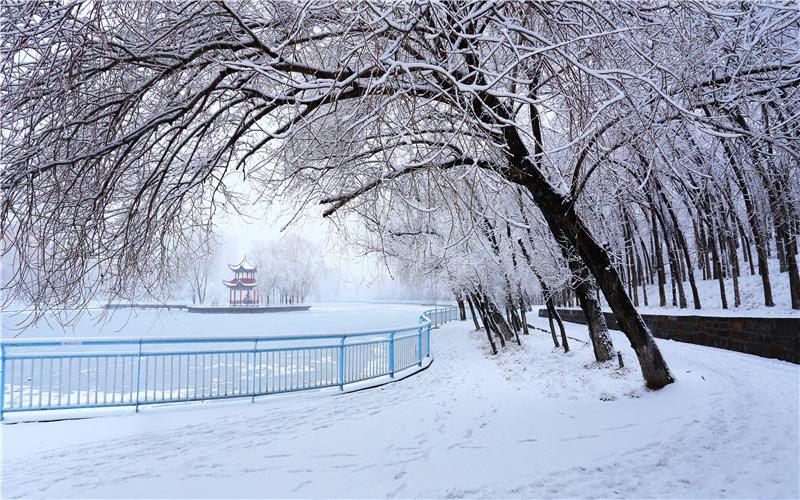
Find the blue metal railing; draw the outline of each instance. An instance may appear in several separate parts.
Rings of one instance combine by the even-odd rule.
[[[430,358],[430,329],[458,317],[457,308],[447,307],[424,311],[418,325],[389,330],[310,336],[216,338],[180,338],[32,340],[0,341],[0,421],[6,413],[17,412],[131,406],[136,408],[145,405],[248,397],[334,387],[344,390],[346,385],[387,376],[393,378],[397,372],[422,368],[426,358]]]

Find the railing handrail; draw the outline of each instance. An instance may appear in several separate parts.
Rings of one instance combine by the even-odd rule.
[[[47,338],[35,338],[19,340],[9,339],[0,341],[0,345],[8,347],[86,345],[135,345],[140,343],[145,344],[201,343],[256,342],[274,342],[304,340],[318,340],[335,339],[370,336],[387,335],[393,332],[417,331],[421,323],[397,328],[340,333],[325,333],[306,335],[299,334],[269,337],[261,336],[211,337],[133,337],[109,339],[104,339],[96,337],[65,337],[61,339]],[[435,310],[423,312],[425,314]]]
[[[105,407],[135,406],[138,412],[139,405],[251,397],[287,392],[339,387],[387,376],[393,380],[395,373],[423,368],[423,358],[431,358],[430,329],[455,318],[458,313],[455,307],[446,306],[426,310],[420,315],[418,324],[393,328],[341,333],[325,333],[306,335],[211,337],[160,337],[104,339],[95,337],[0,340],[0,421],[5,413],[23,411],[45,411]],[[119,346],[100,351],[84,350],[86,346]],[[222,347],[230,344],[243,344],[235,347]],[[45,377],[48,381],[45,393]]]

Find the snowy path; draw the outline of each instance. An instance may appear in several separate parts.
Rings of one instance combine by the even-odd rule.
[[[336,396],[283,397],[252,404],[156,409],[139,414],[74,421],[3,425],[3,498],[34,497],[112,498],[385,497],[799,497],[798,475],[800,368],[787,363],[667,341],[658,341],[679,382],[656,393],[645,391],[637,369],[592,366],[590,350],[575,340],[569,356],[553,350],[547,335],[536,331],[518,348],[494,358],[486,357],[482,333],[469,332],[471,323],[448,324],[433,333],[434,362],[429,369],[403,381],[375,389]],[[636,364],[631,349],[622,348],[627,363]],[[571,336],[586,337],[580,326],[572,326]],[[614,337],[618,349],[626,344],[621,336]]]

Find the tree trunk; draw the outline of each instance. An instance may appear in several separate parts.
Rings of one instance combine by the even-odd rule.
[[[798,252],[797,245],[797,241],[795,237],[790,235],[791,236],[786,247],[787,265],[787,269],[789,273],[791,305],[792,309],[800,310],[800,271],[798,268],[797,256]]]
[[[529,335],[529,331],[528,327],[526,314],[527,310],[527,305],[523,296],[522,292],[520,287],[519,293],[520,291],[520,301],[519,305],[522,324],[523,332],[524,335]]]
[[[484,302],[486,305],[489,318],[493,325],[501,341],[501,346],[506,348],[505,341],[510,341],[514,339],[514,334],[511,328],[508,324],[500,311],[497,307],[488,297],[484,296]]]
[[[642,235],[640,233],[639,240],[639,245],[641,249],[641,261],[639,264],[642,270],[642,276],[641,278],[643,286],[650,285],[654,283],[650,257],[648,253],[647,246]]]
[[[741,302],[739,286],[739,268],[738,255],[736,251],[734,238],[730,231],[726,231],[727,240],[730,254],[731,257],[732,273],[734,292],[734,301],[735,307],[741,307]]]
[[[791,217],[793,213],[797,215],[797,209],[791,196],[790,182],[788,171],[779,171],[774,164],[775,152],[771,142],[766,142],[767,151],[766,162],[771,171],[771,183],[766,173],[762,173],[762,180],[767,188],[771,204],[776,207],[774,211],[774,220],[783,252],[786,270],[789,274],[790,296],[793,309],[800,309],[800,274],[797,263],[797,240],[796,236],[800,230],[800,219]],[[787,125],[790,121],[786,119],[781,108],[772,100],[769,105],[777,114],[784,134],[797,140],[797,128],[790,129]],[[762,102],[762,114],[765,132],[771,136],[771,131],[768,103]]]
[[[696,224],[695,237],[698,256],[698,266],[702,273],[702,280],[707,280],[708,278],[707,252],[704,226],[703,221],[698,209],[697,220]]]
[[[642,261],[638,253],[636,255],[636,261],[637,271],[642,288],[642,293],[644,306],[648,308],[647,285],[645,275],[645,271],[642,264]],[[646,256],[645,261],[646,263]]]
[[[557,310],[556,311],[554,305],[551,299],[548,307],[553,310],[553,314],[556,320],[559,327],[562,343],[565,353],[569,352],[570,349],[564,325],[561,317]]]
[[[592,237],[590,232],[576,212],[572,200],[558,193],[525,154],[521,156],[515,155],[514,165],[526,174],[523,181],[541,211],[553,234],[565,233],[594,277],[603,293],[621,329],[628,339],[637,355],[647,387],[651,389],[659,389],[675,381],[655,342],[651,333],[630,300],[606,250]],[[509,141],[512,152],[525,147],[517,137],[518,144],[514,141]],[[512,127],[506,127],[507,133],[516,133]]]
[[[465,306],[463,298],[461,295],[457,295],[457,301],[459,312],[459,318],[461,321],[465,321],[466,317]]]
[[[500,340],[501,347],[505,348],[505,339],[504,332],[501,331],[493,313],[496,312],[500,315],[500,319],[502,322],[502,316],[485,293],[481,292],[481,295],[475,299],[477,304],[481,311],[484,327],[487,331],[487,333],[492,334]]]
[[[514,338],[519,345],[521,345],[521,341],[519,336],[519,332],[521,329],[521,323],[519,317],[517,316],[516,309],[514,302],[510,294],[508,294],[507,299],[506,311],[507,313],[507,323],[510,327],[513,332]]]
[[[498,352],[497,347],[493,338],[491,324],[486,314],[485,308],[476,295],[472,295],[472,300],[480,312],[481,317],[484,325],[484,328],[487,334],[487,337],[491,347],[493,355],[496,355]]]
[[[541,161],[541,153],[531,156],[517,129],[513,126],[503,126],[503,131],[510,168],[504,173],[507,179],[525,187],[543,215],[553,235],[564,234],[572,247],[576,249],[581,259],[597,281],[621,329],[628,339],[637,355],[647,387],[651,389],[659,389],[675,381],[651,333],[631,302],[607,251],[599,244],[583,221],[575,211],[574,199],[558,192],[534,162]],[[493,110],[502,118],[506,113],[493,96],[482,95]],[[534,132],[541,138],[541,133],[536,106],[530,105]]]
[[[653,181],[658,187],[659,193],[670,217],[672,224],[676,245],[680,250],[683,257],[682,261],[681,274],[682,280],[686,280],[686,273],[688,277],[693,296],[694,309],[701,309],[701,304],[698,290],[696,286],[693,267],[691,261],[688,245],[681,229],[676,215],[657,178]],[[686,307],[684,297],[682,307]],[[691,211],[691,207],[687,204],[687,208]]]
[[[659,295],[660,307],[666,307],[666,292],[665,294],[666,278],[661,243],[660,243],[656,213],[655,208],[651,206],[651,221],[654,251],[653,252],[655,256]]]
[[[686,308],[687,304],[683,284],[680,280],[680,270],[678,262],[678,258],[674,236],[671,231],[665,224],[664,228],[666,233],[665,237],[667,249],[667,254],[670,267],[673,290],[673,305],[677,305],[682,309]],[[675,301],[675,289],[677,289],[678,295],[678,302]]]
[[[728,308],[727,300],[725,290],[725,286],[721,268],[716,232],[716,224],[712,219],[710,239],[709,239],[712,243],[711,247],[714,272],[718,280],[719,284],[722,307],[724,309]]]
[[[556,348],[560,347],[556,333],[554,324],[553,313],[550,307],[546,307],[548,314],[548,318],[551,332],[553,341]]]
[[[742,194],[748,216],[748,220],[754,237],[757,253],[759,274],[761,275],[765,306],[770,307],[774,306],[774,302],[769,277],[769,270],[767,260],[768,241],[763,231],[759,220],[759,216],[752,199],[748,185],[741,169],[730,145],[727,141],[723,141],[723,147],[729,164],[734,172],[738,184]],[[704,106],[704,110],[707,115],[711,116],[710,111]]]
[[[465,296],[471,311],[472,320],[473,320],[476,332],[480,330],[480,325],[478,321],[478,314],[475,307],[468,292]]]
[[[749,239],[746,233],[742,223],[738,216],[736,220],[739,227],[739,234],[741,239],[743,250],[743,255],[746,262],[748,262],[751,274],[751,276],[755,275],[755,271],[753,261],[751,247]]]
[[[551,227],[552,231],[571,272],[571,289],[578,301],[578,305],[582,310],[587,323],[590,339],[592,343],[596,361],[603,362],[611,360],[615,355],[613,344],[609,336],[606,321],[595,295],[588,268],[580,263],[577,254],[577,250],[570,242],[568,236],[562,228],[555,229]]]
[[[540,274],[534,270],[535,275],[539,281],[545,300],[552,335],[555,347],[559,347],[558,341],[553,323],[553,319],[556,318],[559,324],[559,326],[563,335],[564,329],[563,324],[554,304],[553,298],[548,286]],[[523,246],[523,253],[529,260],[529,257]],[[567,344],[564,348],[568,350]],[[520,239],[519,243],[522,243]]]
[[[599,304],[596,299],[591,286],[588,281],[588,275],[586,279],[577,284],[574,289],[580,306],[583,311],[586,318],[592,343],[596,361],[601,362],[612,360],[616,352],[610,338],[607,325]]]
[[[624,223],[623,224],[625,244],[626,260],[628,271],[628,278],[629,290],[633,290],[633,296],[634,306],[639,307],[638,285],[639,277],[636,267],[634,252],[634,246],[633,225],[623,203],[621,209]]]
[[[565,352],[569,352],[569,345],[562,319],[556,308],[552,295],[548,292],[545,292],[546,298],[546,307],[548,311],[548,317],[551,318],[551,329],[553,336],[555,347],[559,347],[557,339],[555,335],[555,331],[552,326],[552,320],[554,317],[558,324],[560,331],[562,342]],[[537,275],[544,290],[548,290],[542,278]]]

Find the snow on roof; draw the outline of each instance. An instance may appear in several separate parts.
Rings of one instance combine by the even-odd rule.
[[[258,266],[253,266],[246,262],[246,255],[239,264],[234,265],[228,264],[229,268],[234,271],[257,271]]]
[[[258,285],[258,281],[252,278],[234,278],[233,280],[229,281],[222,279],[223,283],[228,287],[233,288],[240,286],[244,288],[254,288]]]

